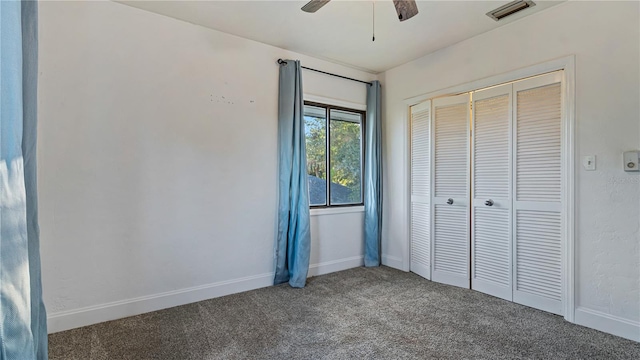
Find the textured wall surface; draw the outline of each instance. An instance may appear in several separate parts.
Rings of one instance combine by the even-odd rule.
[[[278,57],[300,59],[304,65],[369,81],[376,78],[372,75],[112,2],[40,2],[39,184],[44,296],[50,317],[66,313],[83,317],[95,310],[135,302],[120,315],[149,311],[144,302],[168,295],[182,296],[180,291],[220,284],[225,286],[237,279],[264,278],[265,287],[272,272],[276,225]],[[356,264],[363,254],[362,213],[313,216],[312,264]],[[363,85],[306,71],[303,78],[305,93],[364,104],[366,95]],[[172,306],[169,300],[156,306]]]
[[[640,148],[640,35],[639,4],[635,2],[570,2],[548,9],[388,71],[382,77],[385,87],[385,182],[384,253],[390,256],[404,258],[404,268],[408,269],[407,211],[408,207],[408,132],[405,99],[574,54],[576,62],[576,222],[576,266],[577,306],[594,310],[636,322],[640,319],[640,174],[623,172],[622,152]],[[581,165],[582,155],[597,155],[597,171],[584,171]]]

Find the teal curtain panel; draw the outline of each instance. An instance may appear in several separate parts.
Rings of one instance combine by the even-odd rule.
[[[280,63],[279,82],[279,107],[278,112],[279,194],[277,240],[275,253],[276,257],[275,284],[287,282],[293,287],[301,288],[305,286],[309,267],[310,249],[310,219],[308,185],[306,170],[305,128],[303,114],[303,95],[301,70],[300,61],[287,60]]]
[[[46,314],[42,298],[39,244],[39,231],[37,217],[36,160],[38,48],[37,1],[4,1],[0,2],[0,53],[1,57],[0,76],[0,287],[0,360],[27,359],[47,359],[47,335]]]
[[[382,217],[382,150],[381,146],[382,136],[381,113],[381,87],[379,81],[373,81],[371,86],[367,86],[367,103],[365,129],[364,201],[365,214],[364,223],[365,250],[364,261],[366,267],[372,267],[379,266],[381,262],[381,239]]]

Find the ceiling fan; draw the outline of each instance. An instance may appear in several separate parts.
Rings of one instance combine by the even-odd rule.
[[[415,0],[393,0],[394,5],[397,13],[398,14],[398,18],[401,22],[409,19],[418,14],[418,9]],[[314,13],[329,2],[331,0],[312,0],[302,7],[303,11],[311,13]]]

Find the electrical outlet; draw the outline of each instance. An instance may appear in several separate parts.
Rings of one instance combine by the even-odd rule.
[[[596,159],[595,155],[588,155],[583,157],[583,165],[584,169],[588,171],[592,171],[596,169]]]
[[[640,171],[639,167],[640,157],[640,151],[628,151],[623,153],[623,166],[625,171],[630,172],[636,172]]]

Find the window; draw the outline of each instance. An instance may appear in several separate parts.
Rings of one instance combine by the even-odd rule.
[[[364,202],[362,197],[363,139],[364,112],[315,103],[305,102],[304,112],[306,139],[307,167],[310,203],[311,207],[321,207],[355,205],[360,205]]]

